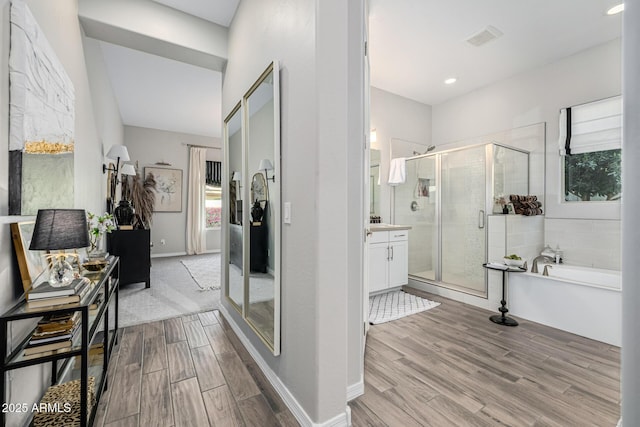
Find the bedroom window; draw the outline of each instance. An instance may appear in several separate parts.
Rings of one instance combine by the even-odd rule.
[[[205,187],[205,192],[206,228],[219,228],[221,224],[222,203],[221,198],[221,187],[217,186],[207,185]]]
[[[622,101],[620,95],[602,100],[563,109],[560,115],[560,135],[559,142],[563,173],[562,188],[565,202],[601,202],[618,201],[621,197],[621,189]]]
[[[207,229],[218,228],[221,226],[222,203],[221,198],[221,184],[222,164],[218,161],[206,161],[205,192],[205,226]]]

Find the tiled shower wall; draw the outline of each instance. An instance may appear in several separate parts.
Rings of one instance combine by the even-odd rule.
[[[564,263],[574,265],[617,270],[621,270],[621,236],[619,220],[601,220],[567,219],[545,218],[545,244],[550,245],[554,250],[558,244],[563,253]]]

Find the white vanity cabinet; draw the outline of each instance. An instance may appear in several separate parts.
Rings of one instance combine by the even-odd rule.
[[[379,231],[372,227],[372,234],[369,240],[369,292],[376,292],[404,285],[408,283],[408,228],[401,229],[397,226],[390,229],[382,227]]]

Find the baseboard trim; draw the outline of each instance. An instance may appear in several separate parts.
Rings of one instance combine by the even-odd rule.
[[[185,256],[188,254],[185,252],[174,252],[172,253],[167,253],[153,254],[152,253],[151,258],[159,258],[170,257],[181,256]]]
[[[226,320],[265,376],[291,412],[302,427],[346,427],[350,425],[350,408],[347,407],[344,412],[329,420],[322,423],[314,423],[306,412],[286,386],[269,366],[252,344],[245,336],[228,312],[225,306],[220,304],[219,309]]]
[[[358,382],[348,386],[347,389],[347,401],[350,401],[364,394],[364,382],[365,381],[361,380]]]
[[[185,252],[162,253],[157,254],[153,254],[152,253],[151,258],[161,258],[168,257],[183,256],[187,256],[186,250]],[[221,249],[211,249],[213,250],[208,250],[202,253],[208,254],[221,253]]]

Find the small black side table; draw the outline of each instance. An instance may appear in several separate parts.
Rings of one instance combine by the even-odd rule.
[[[501,306],[497,309],[502,313],[499,315],[494,315],[490,316],[490,320],[495,323],[507,326],[518,326],[518,323],[515,319],[507,317],[506,314],[509,310],[506,306],[505,291],[505,280],[506,272],[527,272],[526,268],[513,267],[505,265],[486,263],[482,267],[493,270],[502,271],[502,295]]]

